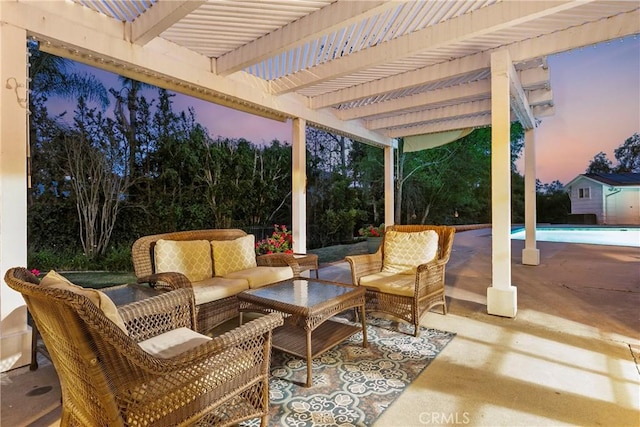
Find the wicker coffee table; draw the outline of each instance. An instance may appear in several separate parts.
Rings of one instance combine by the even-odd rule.
[[[273,348],[307,359],[307,374],[306,387],[312,386],[312,359],[333,347],[357,332],[363,331],[363,347],[368,347],[367,341],[365,315],[365,288],[315,279],[291,279],[260,288],[241,292],[238,296],[241,311],[262,312],[282,312],[286,318],[284,325],[273,331]],[[356,326],[330,320],[330,318],[350,308],[358,308],[360,312],[361,326]]]

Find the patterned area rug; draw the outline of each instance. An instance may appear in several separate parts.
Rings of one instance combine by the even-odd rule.
[[[387,320],[367,317],[368,348],[362,348],[362,333],[357,333],[344,342],[313,360],[313,386],[308,388],[303,386],[306,380],[306,364],[304,360],[277,350],[273,351],[270,387],[271,412],[270,425],[291,427],[370,426],[380,415],[431,362],[448,343],[455,337],[454,333],[422,328],[419,338],[412,337],[412,326]],[[259,425],[259,419],[244,422],[242,426],[251,427]]]

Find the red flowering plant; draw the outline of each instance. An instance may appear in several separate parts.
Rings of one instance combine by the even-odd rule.
[[[284,225],[274,224],[274,230],[271,236],[256,242],[255,249],[257,255],[280,253],[293,253],[293,241],[292,232]]]
[[[380,237],[384,234],[385,230],[385,224],[383,223],[379,225],[381,226],[376,227],[372,225],[369,225],[365,227],[361,228],[360,228],[358,232],[360,236],[367,237]]]

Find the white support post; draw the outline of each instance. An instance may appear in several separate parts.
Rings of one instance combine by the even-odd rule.
[[[6,272],[11,267],[22,266],[27,267],[27,122],[28,116],[27,93],[27,70],[26,31],[3,22],[1,18],[3,5],[0,4],[0,77],[0,266],[0,312],[1,316],[0,331],[0,371],[5,371],[29,364],[30,360],[31,329],[27,324],[27,312],[25,302],[21,295],[7,286],[3,279]]]
[[[534,128],[525,130],[525,231],[525,247],[522,252],[522,264],[527,265],[539,265],[540,261],[540,253],[536,246],[536,170],[535,147],[535,139]]]
[[[292,166],[292,234],[294,242],[293,247],[294,252],[299,253],[306,253],[307,228],[306,217],[306,187],[307,183],[306,170],[306,121],[296,117],[293,121]]]
[[[489,314],[510,317],[515,317],[517,310],[517,289],[511,285],[511,242],[510,238],[511,222],[511,184],[510,139],[510,81],[509,76],[512,65],[507,49],[491,54],[491,66],[492,118],[492,161],[491,166],[492,184],[492,285],[487,290],[487,308]]]
[[[384,160],[385,190],[385,226],[394,225],[395,221],[394,218],[395,210],[394,203],[395,199],[394,184],[394,158],[393,153],[394,147],[388,146],[384,146]]]

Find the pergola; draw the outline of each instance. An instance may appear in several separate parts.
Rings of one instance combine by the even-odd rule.
[[[537,265],[540,259],[535,240],[535,129],[542,118],[555,113],[546,56],[606,41],[640,33],[640,3],[636,1],[507,1],[493,0],[457,1],[250,0],[1,0],[0,5],[0,95],[0,274],[11,267],[27,265],[27,214],[28,96],[26,39],[38,40],[41,50],[174,91],[272,119],[293,121],[293,227],[296,251],[305,252],[306,235],[305,188],[305,128],[308,124],[385,149],[385,223],[393,224],[393,151],[395,139],[401,137],[427,147],[446,136],[442,133],[491,125],[492,129],[492,281],[487,290],[488,313],[513,318],[517,310],[517,290],[511,283],[510,206],[510,122],[518,120],[525,129],[526,240],[522,263]],[[1,371],[29,363],[30,334],[22,297],[1,283]]]

